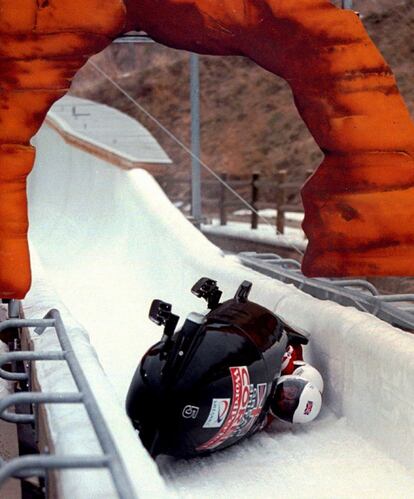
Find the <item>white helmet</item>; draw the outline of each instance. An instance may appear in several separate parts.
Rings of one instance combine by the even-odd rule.
[[[324,385],[323,379],[321,375],[318,370],[309,364],[303,361],[293,361],[294,369],[292,375],[299,376],[310,382],[317,387],[321,394],[323,393]]]
[[[315,385],[300,376],[288,375],[280,377],[277,383],[276,391],[270,407],[272,414],[282,420],[293,423],[306,423],[315,419],[320,411],[322,403],[321,393]]]

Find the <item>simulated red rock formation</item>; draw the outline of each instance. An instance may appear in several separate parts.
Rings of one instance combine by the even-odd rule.
[[[326,0],[285,0],[212,2],[208,0],[155,2],[162,6],[156,17],[151,15],[152,0],[141,0],[138,16],[144,29],[161,42],[182,48],[210,53],[246,55],[271,72],[284,78],[290,85],[297,108],[319,146],[325,154],[325,160],[301,190],[305,211],[304,229],[310,241],[302,265],[303,272],[309,276],[392,275],[414,275],[414,126],[398,90],[391,70],[367,34],[356,13],[338,9]]]
[[[325,160],[304,187],[302,193],[305,209],[304,228],[309,238],[309,246],[303,262],[303,272],[311,276],[382,275],[414,275],[414,128],[391,71],[353,12],[338,9],[325,0],[90,0],[0,0],[0,298],[22,298],[30,287],[30,268],[26,237],[27,231],[26,177],[33,165],[34,151],[29,142],[40,126],[51,104],[67,91],[72,77],[90,56],[103,48],[116,36],[131,29],[142,29],[164,44],[201,53],[244,55],[288,81],[300,113],[325,155]]]
[[[27,216],[26,179],[33,165],[35,154],[34,148],[30,144],[30,140],[40,127],[50,106],[67,92],[72,78],[90,55],[102,50],[123,27],[125,19],[125,6],[121,0],[0,0],[0,298],[23,298],[30,287],[30,264],[27,240],[28,221]]]

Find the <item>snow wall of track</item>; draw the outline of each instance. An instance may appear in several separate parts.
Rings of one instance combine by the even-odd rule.
[[[280,283],[243,267],[235,257],[226,257],[189,223],[169,201],[152,177],[143,170],[123,171],[65,143],[56,131],[45,125],[36,137],[37,155],[36,167],[29,180],[30,238],[49,281],[56,290],[47,300],[51,307],[59,297],[88,333],[92,346],[87,346],[89,362],[97,364],[93,369],[100,369],[95,350],[105,372],[96,391],[115,390],[122,409],[122,400],[138,360],[150,345],[159,338],[160,330],[147,320],[147,310],[152,299],[156,297],[173,303],[175,312],[184,316],[190,309],[203,310],[203,304],[189,294],[192,284],[202,275],[217,279],[226,299],[231,296],[243,279],[253,281],[252,299],[273,310],[293,326],[309,332],[312,336],[309,358],[322,372],[326,386],[324,401],[339,416],[345,416],[356,431],[373,442],[390,456],[411,469],[414,464],[414,336],[400,331],[367,314],[329,302],[315,299],[288,285]],[[45,308],[44,302],[37,306],[39,289],[38,264],[34,261],[34,281],[32,290],[24,304],[32,317]],[[122,411],[117,409],[110,417],[114,426],[130,425]],[[120,443],[121,451],[127,461],[132,451]],[[97,298],[92,310],[86,303],[91,294]],[[151,459],[141,455],[139,459],[151,466]],[[44,379],[48,384],[53,373],[49,371]],[[88,335],[82,333],[85,342]]]
[[[134,489],[142,498],[167,497],[168,493],[155,465],[142,446],[130,444],[136,441],[137,437],[111,387],[110,381],[103,370],[94,348],[91,344],[88,333],[67,309],[51,285],[34,247],[31,247],[31,254],[34,276],[31,290],[24,301],[24,312],[27,319],[43,318],[50,309],[59,309],[70,341],[96,399],[97,403],[122,459],[122,463]],[[102,450],[84,406],[79,404],[45,404],[47,419],[47,430],[51,439],[48,445],[50,452],[57,455],[74,456],[102,456]],[[65,470],[55,475],[58,497],[82,499],[98,498],[118,499],[109,470]],[[36,362],[36,375],[43,392],[72,392],[78,391],[66,362]],[[41,336],[30,330],[33,349],[40,352],[61,350],[54,328],[47,328]]]

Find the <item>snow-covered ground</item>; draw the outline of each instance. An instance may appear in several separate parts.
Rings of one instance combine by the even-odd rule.
[[[271,208],[258,209],[259,215],[268,218],[276,218],[278,210]],[[304,219],[304,214],[299,212],[285,212],[285,218],[294,221],[300,222]],[[233,212],[234,215],[239,216],[250,216],[252,212],[248,209],[241,208]]]
[[[270,222],[266,223],[265,222],[259,223],[257,229],[251,229],[250,223],[238,221],[230,221],[225,225],[220,225],[219,219],[212,219],[210,224],[202,224],[201,228],[203,233],[213,235],[224,236],[228,238],[245,240],[268,244],[277,247],[284,247],[296,250],[299,254],[303,254],[306,248],[307,244],[303,230],[297,227],[286,226],[283,234],[276,233],[275,225]]]
[[[337,498],[408,498],[413,496],[413,477],[394,461],[373,447],[349,428],[345,419],[339,419],[330,411],[326,409],[312,425],[293,427],[287,424],[274,422],[270,429],[255,436],[239,445],[209,458],[175,462],[165,457],[163,464],[164,473],[168,484],[177,489],[182,497],[233,499],[242,498],[292,498],[296,499]]]
[[[122,171],[64,143],[54,130],[44,127],[36,138],[37,165],[29,180],[31,244],[39,256],[39,263],[34,262],[34,286],[24,305],[29,315],[61,301],[88,333],[106,376],[96,367],[88,368],[97,393],[108,392],[101,403],[113,427],[129,425],[121,410],[131,377],[142,354],[160,337],[161,330],[146,318],[153,297],[173,302],[173,310],[182,316],[193,310],[203,310],[203,303],[189,293],[191,286],[201,275],[217,279],[226,297],[231,296],[243,278],[254,282],[251,298],[278,313],[294,326],[307,330],[313,338],[308,357],[323,373],[325,380],[324,409],[320,418],[305,428],[279,424],[239,445],[201,460],[179,461],[163,458],[158,463],[170,493],[199,498],[262,497],[322,498],[321,497],[413,498],[414,483],[414,338],[366,314],[328,302],[321,302],[289,286],[272,280],[242,267],[235,257],[226,257],[189,223],[168,200],[150,175],[143,171]],[[124,456],[148,471],[148,481],[155,479],[149,460],[132,431],[125,429],[119,445]],[[56,292],[39,299],[40,266]],[[148,494],[154,498],[168,495],[159,483]],[[146,482],[142,470],[137,481]],[[71,335],[82,334],[74,327]],[[88,363],[96,362],[91,352]]]

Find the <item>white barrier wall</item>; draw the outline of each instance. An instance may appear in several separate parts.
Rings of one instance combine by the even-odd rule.
[[[151,299],[159,298],[173,303],[173,310],[184,316],[191,310],[202,310],[205,306],[188,291],[201,275],[217,279],[226,297],[232,296],[242,280],[249,279],[254,283],[251,299],[270,308],[293,326],[311,333],[312,338],[308,356],[323,373],[326,386],[324,401],[339,417],[344,416],[357,432],[409,469],[414,467],[414,382],[414,336],[396,329],[364,313],[329,302],[319,301],[295,289],[242,267],[235,257],[225,257],[173,207],[152,177],[144,171],[122,171],[66,144],[55,131],[43,126],[36,139],[38,150],[36,167],[29,180],[31,237],[47,274],[64,303],[90,334],[92,344],[108,377],[111,381],[121,404],[138,361],[147,348],[160,337],[161,331],[146,319]],[[364,459],[369,467],[369,455]]]
[[[149,457],[141,445],[130,445],[137,440],[137,436],[116,396],[110,381],[103,370],[86,330],[76,321],[59,299],[57,294],[45,277],[43,268],[38,258],[35,248],[31,248],[31,256],[34,274],[33,287],[24,301],[24,311],[26,319],[43,318],[50,309],[55,308],[60,311],[68,336],[97,402],[137,496],[141,498],[170,497],[153,460]],[[47,428],[52,440],[53,453],[57,455],[74,456],[99,456],[103,453],[84,405],[78,404],[46,404]],[[59,497],[67,498],[86,499],[97,498],[114,499],[118,498],[110,473],[105,469],[99,470],[67,470],[56,473]],[[62,361],[44,361],[36,363],[36,376],[43,391],[48,393],[73,392],[78,391],[66,362]],[[61,347],[53,328],[47,328],[43,334],[39,336],[31,329],[31,337],[35,351],[60,351]]]

